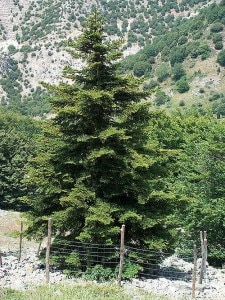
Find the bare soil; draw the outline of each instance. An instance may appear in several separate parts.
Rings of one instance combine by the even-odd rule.
[[[25,221],[21,216],[19,212],[0,210],[0,251],[5,252],[11,251],[16,252],[14,251],[19,251],[20,236],[21,228],[21,222],[23,222],[23,228],[27,227],[24,221]],[[22,247],[24,250],[29,249],[36,249],[38,246],[36,242],[34,241],[28,241],[27,239],[23,238],[22,243]]]

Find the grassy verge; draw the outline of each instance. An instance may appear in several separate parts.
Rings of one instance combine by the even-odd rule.
[[[103,299],[112,300],[129,300],[133,299],[144,300],[168,300],[170,299],[162,296],[154,295],[150,293],[140,290],[134,290],[125,292],[125,290],[114,285],[108,285],[86,284],[80,285],[53,285],[49,287],[47,286],[41,286],[37,288],[23,292],[21,292],[9,289],[1,289],[0,299],[3,300],[94,300],[105,300]]]

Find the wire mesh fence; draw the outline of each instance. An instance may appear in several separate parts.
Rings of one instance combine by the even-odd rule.
[[[7,253],[2,253],[4,260],[2,264],[1,259],[1,250],[0,253],[0,266],[5,263],[10,256],[17,256],[18,268],[28,262],[32,268],[34,267],[43,270],[46,281],[44,282],[49,283],[54,281],[54,276],[62,275],[65,278],[64,274],[71,277],[100,281],[107,281],[113,279],[117,279],[119,286],[122,280],[132,279],[136,278],[141,279],[150,279],[151,282],[163,278],[175,282],[182,281],[191,286],[192,281],[192,296],[194,297],[196,282],[201,285],[203,280],[208,281],[206,264],[207,258],[207,236],[206,232],[200,232],[200,239],[194,247],[186,242],[177,249],[174,254],[153,249],[146,249],[124,244],[124,235],[122,235],[124,224],[121,229],[121,239],[120,244],[114,245],[83,243],[79,241],[72,241],[65,238],[52,238],[51,231],[52,222],[49,218],[48,227],[48,235],[39,245],[35,243],[35,250],[32,246],[34,252],[32,256],[29,246],[26,250],[25,243],[23,239],[23,228],[22,224],[18,236],[18,250],[13,249],[13,252],[8,248]],[[28,249],[28,255],[25,254]],[[197,255],[199,259],[197,263]],[[21,264],[18,263],[22,260]]]
[[[158,278],[162,277],[168,279],[190,281],[192,278],[192,267],[193,263],[188,262],[193,261],[193,253],[185,256],[180,251],[180,257],[165,252],[146,249],[140,249],[129,246],[125,247],[124,243],[125,231],[125,225],[122,225],[121,232],[121,238],[120,245],[112,245],[83,243],[76,241],[55,239],[51,245],[52,218],[48,220],[48,233],[46,253],[46,282],[49,282],[49,271],[52,270],[62,271],[70,276],[80,276],[94,280],[108,280],[117,276],[119,285],[122,279],[141,278]]]
[[[77,242],[70,242],[61,240],[59,241],[55,240],[51,245],[50,256],[50,266],[51,270],[59,270],[71,276],[83,276],[87,278],[99,280],[101,278],[106,280],[117,276],[119,271],[120,255],[120,249],[119,245],[113,245],[109,246],[101,244],[92,244]],[[129,279],[134,277],[152,279],[160,277],[175,280],[179,280],[190,281],[192,277],[192,273],[193,255],[183,255],[167,253],[160,251],[141,249],[127,246],[124,250],[123,275],[123,279]]]
[[[186,256],[172,253],[168,253],[160,251],[139,249],[130,247],[126,248],[127,255],[127,259],[132,263],[139,265],[140,267],[138,274],[139,277],[150,278],[152,279],[157,278],[165,278],[173,280],[182,280],[187,281],[191,280],[192,275],[191,269],[192,267],[193,255]]]
[[[92,279],[98,279],[96,268],[100,269],[99,270],[99,276],[108,277],[112,276],[116,271],[116,269],[119,263],[119,250],[118,246],[109,246],[101,244],[92,244],[77,242],[72,243],[65,240],[64,241],[60,240],[61,241],[56,241],[51,245],[50,256],[50,265],[52,270],[56,269],[64,272],[71,276],[79,276],[83,274],[87,275],[96,272],[96,278]],[[92,272],[90,271],[95,268],[95,271]]]

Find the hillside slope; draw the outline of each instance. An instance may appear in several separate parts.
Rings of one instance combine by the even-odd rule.
[[[161,36],[174,29],[185,20],[196,17],[202,9],[217,1],[197,0],[188,1],[184,0],[167,0],[159,1],[147,0],[143,2],[139,0],[132,1],[124,0],[96,0],[85,2],[80,0],[75,2],[70,0],[48,0],[44,1],[34,0],[2,0],[2,8],[0,12],[0,80],[1,104],[10,105],[23,113],[28,114],[40,115],[49,109],[45,99],[41,98],[43,108],[39,109],[38,98],[42,94],[39,85],[40,81],[55,83],[61,81],[61,73],[64,66],[73,63],[65,48],[65,41],[69,38],[75,38],[79,33],[85,19],[95,4],[105,15],[106,31],[111,38],[123,36],[125,40],[124,51],[125,55],[133,54],[153,41],[154,37]],[[81,64],[77,61],[76,66]]]
[[[125,59],[121,68],[122,72],[132,72],[137,76],[144,76],[148,80],[145,84],[145,89],[157,87],[158,89],[153,98],[154,102],[157,106],[163,106],[169,107],[180,106],[190,106],[207,107],[220,114],[225,114],[225,68],[225,52],[224,48],[225,44],[225,2],[223,1],[219,4],[213,3],[208,7],[203,9],[193,18],[184,20],[178,25],[165,34],[155,38],[152,43],[147,45],[136,54]]]

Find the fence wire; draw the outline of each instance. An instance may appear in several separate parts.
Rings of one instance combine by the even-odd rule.
[[[88,244],[90,243],[73,242],[61,241],[54,241],[51,246],[50,255],[50,264],[52,271],[59,270],[71,276],[96,275],[91,279],[98,279],[101,275],[107,277],[116,277],[118,273],[120,257],[120,248],[118,245]],[[124,263],[123,278],[135,277],[148,279],[161,278],[165,278],[173,280],[191,281],[192,277],[193,254],[177,254],[167,253],[159,251],[142,249],[126,246],[124,253]]]

